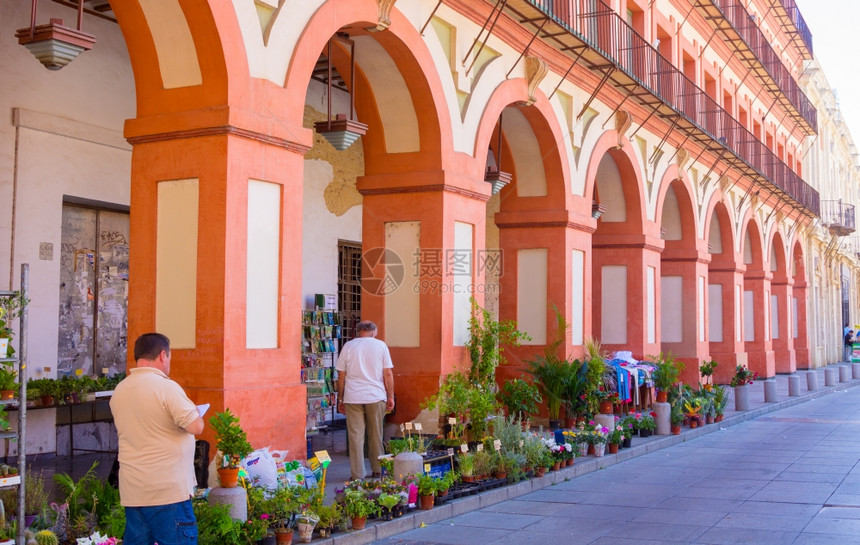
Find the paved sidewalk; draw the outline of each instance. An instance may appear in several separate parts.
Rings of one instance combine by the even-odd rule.
[[[528,544],[561,540],[566,544],[624,545],[761,543],[784,544],[860,545],[860,390],[857,379],[825,389],[824,372],[819,370],[819,391],[807,392],[804,376],[800,397],[787,398],[787,377],[779,377],[776,382],[782,382],[777,403],[765,404],[762,385],[749,412],[730,415],[724,425],[710,425],[678,437],[661,437],[624,451],[627,462],[615,457],[578,461],[571,471],[552,474],[555,484],[539,489],[540,483],[533,483],[530,493],[519,495],[529,482],[507,487],[509,498],[475,497],[470,506],[449,505],[426,513],[424,526],[373,542],[379,545],[482,544]]]

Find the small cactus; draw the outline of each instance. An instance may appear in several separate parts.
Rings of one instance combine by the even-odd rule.
[[[38,545],[58,545],[58,539],[56,535],[50,530],[43,530],[38,532],[35,536],[35,540]]]

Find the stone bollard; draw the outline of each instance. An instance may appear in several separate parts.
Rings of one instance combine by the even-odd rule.
[[[860,379],[860,363],[853,363],[851,364],[852,370],[852,377],[855,379]]]
[[[656,414],[655,418],[656,426],[656,435],[669,435],[671,432],[671,423],[670,419],[671,411],[671,407],[669,403],[661,402],[657,402],[653,404],[654,411]]]
[[[765,403],[771,403],[777,401],[777,384],[775,379],[768,379],[763,381],[764,385],[764,397]]]
[[[807,389],[810,391],[815,391],[819,389],[819,385],[817,371],[812,369],[807,371]]]
[[[207,497],[208,504],[217,505],[223,504],[230,506],[230,516],[235,520],[246,521],[248,517],[247,508],[247,493],[243,487],[237,486],[238,487],[228,488],[216,487],[211,489]]]
[[[749,385],[744,385],[740,386],[734,386],[735,411],[745,411],[749,410]]]
[[[788,376],[788,384],[789,396],[800,396],[800,378],[797,374],[793,374]]]
[[[838,369],[829,366],[825,368],[825,386],[828,387],[837,385],[838,381]]]
[[[839,382],[848,382],[852,380],[852,373],[851,369],[849,365],[839,365]]]
[[[395,456],[393,462],[393,476],[399,481],[410,475],[419,476],[423,474],[424,469],[423,458],[420,454],[410,451],[406,451]]]
[[[615,427],[615,418],[614,414],[599,414],[594,416],[594,421],[599,425],[605,427],[610,430],[613,430]]]

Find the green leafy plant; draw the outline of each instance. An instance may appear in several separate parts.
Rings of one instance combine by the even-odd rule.
[[[604,396],[604,378],[607,374],[606,357],[599,342],[591,337],[587,337],[584,341],[584,346],[586,354],[584,377],[585,384],[583,394],[584,411],[593,416],[599,412],[599,405]]]
[[[338,526],[342,526],[345,524],[343,508],[341,504],[337,503],[334,503],[330,505],[322,505],[317,507],[316,513],[319,518],[318,524],[318,528],[323,528],[330,529]]]
[[[556,317],[556,338],[545,346],[544,353],[531,360],[526,361],[527,370],[538,383],[546,400],[549,418],[558,421],[562,402],[565,396],[570,368],[570,364],[563,358],[559,356],[559,352],[565,340],[569,325],[559,310],[554,306]]]
[[[228,408],[224,412],[219,412],[210,418],[209,422],[216,434],[217,449],[221,451],[224,456],[224,467],[234,468],[238,468],[241,459],[247,457],[253,450],[247,439],[247,435],[240,425],[239,420]]]
[[[0,365],[0,390],[17,390],[17,371],[13,362],[2,362]]]
[[[499,401],[504,405],[507,410],[509,415],[520,420],[526,420],[531,415],[536,413],[539,405],[543,400],[538,387],[522,378],[506,381],[502,387],[498,395]]]
[[[193,506],[198,528],[198,542],[202,544],[215,545],[253,545],[258,540],[265,536],[265,525],[257,519],[248,521],[234,520],[230,515],[230,506],[226,504],[210,504],[205,500],[194,500]]]
[[[471,477],[474,476],[474,471],[475,467],[474,462],[474,454],[469,452],[462,452],[458,457],[458,466],[460,474],[467,477]]]
[[[25,515],[35,515],[43,512],[47,508],[49,499],[44,477],[41,473],[35,473],[27,471],[24,478],[25,502]],[[0,491],[0,500],[4,506],[6,511],[10,513],[17,513],[18,509],[18,494],[17,490],[12,488]]]
[[[0,354],[0,358],[10,358],[14,356],[15,350],[11,344],[13,333],[11,326],[12,321],[20,316],[21,311],[29,304],[30,300],[24,296],[20,290],[16,290],[10,296],[0,297],[0,338],[8,338],[10,341],[7,354]]]
[[[714,395],[713,399],[714,411],[717,416],[723,415],[729,399],[728,394],[728,389],[722,385],[715,385],[713,391]]]
[[[419,495],[426,496],[434,495],[439,489],[439,481],[428,474],[423,474],[419,476],[417,484]]]
[[[68,506],[69,533],[75,538],[88,536],[94,531],[101,517],[105,516],[109,513],[113,506],[119,503],[118,492],[105,482],[101,481],[96,472],[98,461],[96,461],[84,475],[77,481],[69,475],[64,473],[58,473],[52,476],[58,490],[65,498],[65,502]],[[116,492],[107,492],[105,487],[109,487]],[[100,497],[104,500],[104,505],[101,506]],[[110,496],[113,500],[106,500]]]
[[[345,492],[343,506],[345,514],[351,518],[362,517],[366,517],[370,515],[379,513],[379,508],[375,502],[369,498],[364,490],[360,489],[347,489]]]
[[[710,360],[706,360],[701,363],[699,368],[701,376],[705,377],[705,383],[710,384],[712,380],[712,376],[716,369],[719,363],[712,359]]]
[[[657,368],[651,375],[656,387],[661,391],[668,392],[673,385],[679,381],[680,374],[684,367],[683,362],[675,360],[671,353],[665,354],[661,352],[657,357],[650,357]]]
[[[471,367],[468,379],[473,383],[490,389],[495,383],[495,372],[497,367],[505,362],[503,354],[505,346],[519,346],[522,341],[529,339],[528,335],[517,330],[516,321],[510,320],[501,322],[496,320],[490,311],[480,307],[474,298],[470,298],[472,310],[469,322],[469,338],[466,345],[470,355]]]

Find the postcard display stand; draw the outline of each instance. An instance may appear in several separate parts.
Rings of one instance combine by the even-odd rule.
[[[327,427],[327,422],[335,419],[336,401],[336,384],[337,376],[335,368],[339,340],[341,336],[341,328],[338,312],[331,310],[305,310],[302,314],[302,363],[301,378],[307,387],[307,417],[306,434],[312,435]]]

